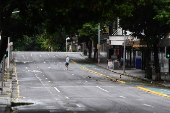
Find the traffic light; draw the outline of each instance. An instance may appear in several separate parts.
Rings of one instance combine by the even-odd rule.
[[[167,46],[166,49],[166,58],[170,58],[170,46]]]
[[[4,55],[5,58],[8,57],[8,50]]]

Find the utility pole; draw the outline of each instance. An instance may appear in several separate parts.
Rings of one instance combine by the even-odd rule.
[[[7,78],[9,78],[9,72],[10,68],[9,70],[10,64],[10,37],[8,37],[8,43],[7,48],[8,46],[7,51],[8,51],[7,64],[7,69],[8,75],[7,73]]]
[[[8,37],[8,56],[7,67],[8,71],[9,69],[10,63],[9,65],[10,57],[10,37]]]
[[[126,31],[124,29],[124,45],[123,58],[123,73],[125,76],[125,61],[126,49]]]
[[[97,47],[98,51],[98,64],[100,64],[100,22],[98,25],[98,43]]]

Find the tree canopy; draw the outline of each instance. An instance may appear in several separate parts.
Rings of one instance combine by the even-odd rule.
[[[168,11],[169,6],[163,7],[159,6],[158,0],[119,0],[63,0],[23,0],[0,0],[0,30],[2,38],[0,42],[0,59],[2,59],[4,52],[5,54],[7,43],[7,37],[11,37],[13,41],[17,40],[25,35],[33,37],[38,34],[43,34],[41,33],[46,32],[49,34],[57,34],[57,35],[65,38],[61,32],[65,32],[65,35],[70,35],[74,34],[77,30],[82,28],[85,23],[91,22],[95,24],[99,23],[103,24],[109,21],[113,21],[117,17],[123,17],[121,18],[130,22],[128,19],[134,20],[137,16],[144,16],[144,13],[142,14],[141,9],[143,9],[151,3],[157,3],[158,5],[154,5],[155,10],[159,13],[151,13],[154,18],[160,20],[167,20],[167,21],[162,21],[168,23],[167,15],[166,18],[161,16],[163,10],[166,14],[170,13]],[[141,23],[144,22],[141,18],[140,20],[143,22],[135,21],[134,26],[138,27],[145,26],[141,24],[149,25],[149,23]],[[170,0],[160,0],[163,1],[161,5]],[[145,12],[150,14],[150,10],[148,6],[148,13],[146,9]],[[11,13],[15,11],[19,11],[19,13]],[[122,27],[126,28],[127,24]],[[138,11],[141,15],[137,15]]]
[[[86,0],[51,0],[1,0],[0,3],[0,30],[2,33],[2,38],[0,44],[0,51],[2,51],[0,55],[0,60],[5,52],[7,44],[7,39],[6,37],[10,36],[13,40],[17,39],[16,40],[24,35],[32,36],[38,33],[42,33],[44,30],[49,33],[54,33],[58,32],[58,29],[64,29],[68,34],[72,34],[77,29],[81,28],[84,23],[91,22],[100,23],[98,22],[103,22],[109,19],[111,20],[116,17],[122,15],[129,15],[127,14],[131,12],[129,5],[126,5],[126,4],[128,0],[121,0],[123,1],[117,0],[90,0],[92,1]],[[19,13],[14,13],[16,14],[11,13],[14,11],[19,11]]]

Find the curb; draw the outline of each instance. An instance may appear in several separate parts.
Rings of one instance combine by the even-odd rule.
[[[134,79],[138,79],[150,82],[156,85],[163,86],[164,87],[168,87],[169,89],[170,86],[166,86],[163,84],[156,82],[153,81],[145,78],[137,77],[132,75],[120,73],[108,68],[102,66],[96,63],[93,64],[99,67],[110,71],[117,74],[120,74],[120,78],[122,75],[129,77],[132,77]],[[98,73],[86,68],[87,67],[81,66],[80,67],[90,72],[97,74],[106,78],[109,78],[110,80],[115,82],[126,83],[126,82],[120,80],[114,79],[116,78],[111,77]],[[149,90],[145,88],[141,87],[136,87],[136,88],[150,93],[164,97],[170,98],[170,96],[169,96],[165,94]],[[80,55],[86,59],[86,60],[90,62],[90,61],[81,54]],[[76,62],[72,61],[73,63],[78,64]]]
[[[157,95],[165,97],[170,98],[170,96],[169,96],[165,94],[154,91],[152,91],[148,89],[141,87],[137,87],[137,89],[143,90],[143,91]]]
[[[83,66],[79,65],[80,67],[87,71],[92,72],[90,73],[95,73],[96,74],[104,77],[110,79],[110,81],[112,81],[122,83],[127,83],[125,82],[112,77],[99,73],[89,69]],[[71,60],[72,63],[77,64],[79,63],[74,62],[76,61]]]
[[[95,65],[110,71],[114,73],[126,76],[131,77],[134,79],[140,79],[141,80],[150,82],[156,85],[162,86],[163,87],[170,88],[170,86],[167,86],[164,84],[157,82],[154,81],[146,78],[137,77],[132,75],[120,73],[108,68],[102,66],[97,64],[98,63],[94,63]],[[86,59],[88,62],[89,60],[88,59],[83,56],[85,55],[79,54]]]
[[[162,86],[163,87],[170,88],[170,86],[167,86],[164,84],[157,82],[154,81],[146,78],[137,77],[132,75],[120,73],[108,68],[102,66],[97,64],[94,64],[100,67],[115,73],[118,74],[126,76],[131,77],[134,79],[138,79],[150,82],[156,85]]]

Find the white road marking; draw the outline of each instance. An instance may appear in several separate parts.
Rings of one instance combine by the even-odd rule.
[[[59,92],[60,92],[59,89],[58,90],[55,86],[54,89],[58,91]]]
[[[68,99],[70,98],[66,96],[66,99]]]
[[[121,96],[118,97],[125,98],[127,97]]]
[[[40,55],[39,55],[40,57],[42,56]]]
[[[142,104],[145,106],[151,107],[155,107],[154,106],[146,104]]]
[[[81,105],[77,104],[75,104],[79,107],[81,107]]]
[[[110,92],[98,86],[95,86],[98,88],[106,92]]]

